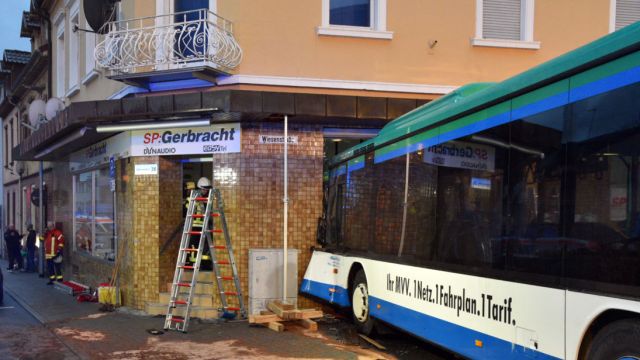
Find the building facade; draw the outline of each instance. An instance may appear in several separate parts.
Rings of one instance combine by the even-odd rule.
[[[283,236],[283,120],[286,115],[289,123],[289,246],[299,250],[298,269],[300,280],[316,243],[316,224],[322,212],[324,159],[374,135],[385,123],[466,83],[501,80],[586,43],[637,19],[633,2],[622,0],[587,0],[578,8],[567,2],[544,0],[466,0],[453,3],[439,1],[333,0],[259,2],[244,0],[123,0],[115,3],[110,19],[99,29],[91,29],[81,0],[35,1],[26,16],[37,18],[47,43],[49,86],[28,88],[33,97],[61,99],[67,107],[51,120],[41,122],[36,129],[5,143],[5,194],[6,222],[24,223],[27,209],[18,216],[11,210],[14,203],[21,209],[29,196],[12,200],[26,185],[18,183],[6,165],[19,160],[34,169],[38,161],[47,161],[47,218],[57,222],[65,234],[65,277],[93,286],[109,280],[117,261],[123,304],[153,313],[167,309],[159,304],[173,275],[187,183],[207,175],[222,192],[245,296],[249,280],[249,248],[281,248]],[[2,115],[6,134],[21,130],[18,111],[34,101],[26,94],[22,106],[12,105]],[[33,81],[46,83],[47,75]]]

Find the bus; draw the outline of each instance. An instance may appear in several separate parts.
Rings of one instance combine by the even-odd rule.
[[[301,285],[301,292],[350,310],[359,332],[370,333],[380,321],[469,358],[606,359],[640,359],[640,23],[636,23],[499,83],[472,83],[410,112],[387,124],[376,136],[331,158],[322,225],[318,236],[321,247],[315,249]]]

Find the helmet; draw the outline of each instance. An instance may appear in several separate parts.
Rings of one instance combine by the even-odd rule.
[[[209,179],[205,177],[201,177],[198,181],[197,183],[197,187],[201,189],[206,189],[211,188],[211,183]]]

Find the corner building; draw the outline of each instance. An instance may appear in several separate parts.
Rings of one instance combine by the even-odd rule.
[[[48,161],[51,165],[46,216],[58,222],[66,237],[64,277],[92,286],[108,281],[120,256],[120,283],[124,305],[154,313],[167,309],[161,302],[173,275],[182,225],[186,184],[206,175],[221,189],[243,290],[247,297],[249,248],[282,248],[283,198],[283,116],[289,119],[289,247],[298,250],[298,282],[302,277],[316,241],[316,223],[322,211],[325,159],[371,137],[388,122],[468,82],[501,80],[624,26],[609,0],[589,0],[579,9],[548,0],[504,0],[516,10],[497,19],[490,1],[466,0],[454,5],[439,1],[411,0],[401,2],[320,0],[307,1],[283,0],[264,2],[229,0],[188,1],[176,0],[121,0],[101,35],[72,31],[73,27],[89,28],[81,0],[33,1],[30,14],[39,14],[43,27],[50,25],[50,95],[64,100],[65,109],[14,144],[11,158],[27,162]],[[567,18],[572,17],[572,32],[565,31]],[[298,298],[301,306],[310,305],[310,299]]]

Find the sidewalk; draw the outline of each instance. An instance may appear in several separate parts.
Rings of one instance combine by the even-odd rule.
[[[9,295],[41,322],[76,355],[82,359],[147,359],[151,358],[172,359],[295,359],[299,358],[318,359],[369,359],[392,358],[380,353],[334,341],[321,332],[308,332],[304,329],[291,328],[284,332],[278,333],[262,327],[251,326],[245,321],[225,321],[202,322],[194,318],[187,334],[171,331],[159,336],[149,334],[148,329],[162,330],[165,318],[161,316],[136,315],[126,309],[108,313],[100,312],[98,303],[78,303],[74,297],[46,285],[47,279],[39,278],[37,274],[16,272],[12,273],[3,270],[5,295]],[[8,262],[0,260],[0,264],[5,270]]]
[[[22,306],[28,311],[39,321],[44,324],[79,317],[83,317],[98,312],[99,305],[95,303],[78,303],[75,298],[58,290],[53,286],[47,285],[48,279],[39,277],[37,273],[24,273],[15,271],[11,273],[6,270],[8,263],[4,260],[0,260],[4,277],[4,289],[7,294],[11,296]]]

